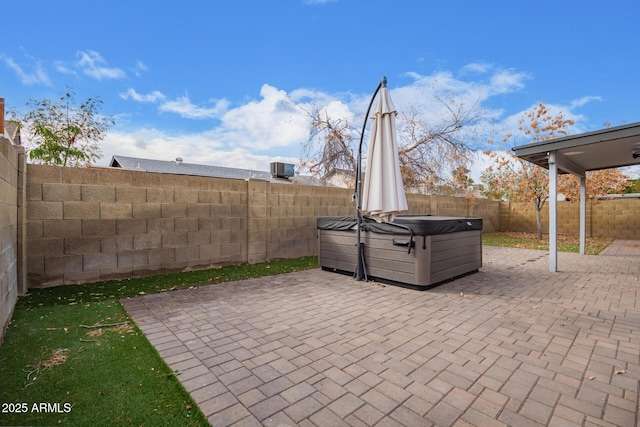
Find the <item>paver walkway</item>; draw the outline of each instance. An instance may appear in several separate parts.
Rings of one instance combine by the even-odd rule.
[[[480,272],[423,292],[372,283],[357,282],[347,276],[315,270],[157,294],[122,301],[127,310],[187,388],[212,425],[335,426],[638,426],[640,363],[640,242],[620,241],[607,255],[589,256],[559,253],[559,273],[549,273],[547,252],[519,249],[484,247],[484,265]]]

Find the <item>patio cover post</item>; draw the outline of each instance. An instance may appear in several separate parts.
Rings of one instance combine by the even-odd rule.
[[[550,196],[549,216],[550,246],[550,268],[552,272],[557,271],[557,175],[559,170],[575,175],[581,179],[580,188],[581,193],[580,234],[581,244],[580,253],[586,252],[586,172],[635,165],[640,165],[640,121],[615,127],[602,129],[577,135],[571,135],[546,141],[532,143],[512,148],[518,157],[549,170],[550,180],[550,193],[553,186],[553,192]]]
[[[580,250],[580,254],[584,255],[586,250],[586,176],[581,176],[580,179]]]
[[[549,268],[550,272],[557,272],[557,183],[558,167],[556,163],[556,153],[553,151],[549,153],[548,163],[549,165]]]

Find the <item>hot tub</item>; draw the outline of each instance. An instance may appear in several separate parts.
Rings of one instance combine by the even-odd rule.
[[[398,215],[393,223],[378,223],[367,217],[363,218],[361,229],[361,239],[367,279],[422,290],[428,289],[440,284],[477,271],[482,265],[482,218],[432,216],[428,215]],[[322,269],[345,274],[353,275],[356,268],[356,237],[357,219],[353,217],[318,217],[317,222],[319,245],[319,262]]]

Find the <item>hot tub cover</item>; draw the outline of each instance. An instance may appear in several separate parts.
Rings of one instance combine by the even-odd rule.
[[[398,225],[406,226],[412,229],[415,235],[426,236],[473,230],[482,230],[482,218],[470,217],[453,217],[441,216],[419,215],[399,215],[393,222]]]
[[[391,234],[402,234],[422,236],[442,234],[473,230],[482,230],[482,218],[452,217],[424,215],[398,215],[393,222],[387,223],[379,223],[370,217],[364,216],[362,222],[362,230],[376,233]],[[328,217],[317,217],[317,228],[324,230],[348,230],[357,227],[357,218],[348,216],[326,216]]]

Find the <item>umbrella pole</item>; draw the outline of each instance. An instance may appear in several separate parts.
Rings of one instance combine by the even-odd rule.
[[[383,76],[372,97],[365,116],[359,144],[356,175],[356,189],[355,194],[357,209],[357,232],[356,255],[357,259],[356,264],[356,270],[354,274],[355,279],[359,281],[367,280],[366,269],[364,260],[364,256],[361,239],[361,235],[362,213],[361,208],[362,180],[362,148],[364,135],[368,118],[374,101],[379,91],[382,87],[386,87],[387,79]]]

